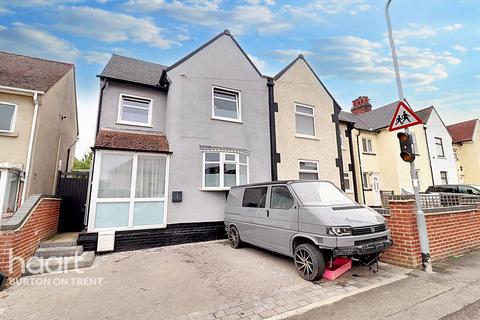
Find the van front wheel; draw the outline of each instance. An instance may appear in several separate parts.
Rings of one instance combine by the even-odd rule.
[[[320,250],[316,247],[309,243],[301,244],[295,248],[294,257],[294,262],[297,270],[300,276],[304,279],[308,281],[314,281],[319,280],[322,276],[324,272],[325,268],[325,263],[324,258]]]
[[[236,249],[240,247],[242,243],[240,239],[240,235],[238,229],[234,226],[230,226],[228,233],[228,237],[229,241],[231,247]]]

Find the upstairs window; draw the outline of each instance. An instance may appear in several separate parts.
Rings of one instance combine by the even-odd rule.
[[[302,105],[295,105],[295,114],[296,134],[297,136],[306,137],[316,137],[315,123],[314,112],[314,107]]]
[[[441,184],[442,183],[444,185],[448,185],[448,175],[446,171],[440,171]]]
[[[13,132],[16,109],[16,105],[0,102],[0,132]]]
[[[217,152],[203,152],[204,167],[203,174],[203,189],[214,189],[225,190],[233,186],[247,184],[248,182],[248,156],[244,154]]]
[[[136,125],[143,126],[151,126],[152,110],[152,100],[147,98],[137,97],[133,96],[121,95],[120,98],[120,103],[118,117],[118,122],[122,124]]]
[[[213,93],[212,118],[217,119],[223,120],[241,122],[240,97],[240,92],[217,87],[213,87]]]
[[[440,157],[445,157],[444,151],[442,138],[436,137],[435,138],[435,143],[437,152],[437,156]]]
[[[367,153],[371,154],[373,153],[372,140],[368,138],[362,138],[362,143],[363,153]]]
[[[305,161],[301,160],[300,162],[299,160],[299,179],[302,180],[319,180],[318,163],[317,161]]]

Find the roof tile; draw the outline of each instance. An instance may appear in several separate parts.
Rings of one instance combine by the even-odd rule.
[[[452,138],[452,142],[454,143],[458,143],[468,141],[472,141],[475,133],[475,129],[478,121],[480,121],[478,119],[475,119],[471,120],[467,120],[469,121],[462,122],[447,126],[447,130],[448,130]]]
[[[165,152],[169,152],[169,144],[166,135],[163,133],[135,132],[125,131],[120,131],[109,129],[101,129],[96,137],[95,148],[104,149],[130,150],[135,151]]]

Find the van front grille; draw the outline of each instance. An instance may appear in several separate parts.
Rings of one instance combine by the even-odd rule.
[[[354,245],[357,246],[365,245],[366,244],[373,243],[386,240],[389,238],[386,236],[382,236],[384,237],[379,237],[370,239],[366,239],[362,240],[354,241]]]
[[[386,226],[385,224],[382,224],[378,225],[368,226],[362,227],[358,227],[352,228],[352,235],[363,235],[375,233],[382,232],[386,231]]]

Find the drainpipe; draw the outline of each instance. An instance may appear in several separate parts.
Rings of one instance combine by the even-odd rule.
[[[278,110],[274,100],[274,82],[272,78],[268,78],[267,81],[268,92],[269,106],[269,114],[270,136],[270,146],[271,168],[271,177],[272,181],[278,181],[277,157],[276,134],[275,114]]]
[[[100,90],[99,99],[99,104],[97,117],[97,121],[96,132],[95,137],[96,139],[96,135],[99,133],[100,125],[101,113],[102,107],[103,93],[105,88],[107,84],[107,82],[104,78],[103,81],[104,81],[103,83]]]
[[[349,147],[350,158],[352,177],[352,181],[354,189],[354,197],[356,202],[358,202],[358,190],[356,174],[355,160],[354,157],[353,140],[352,135],[353,125],[349,123],[350,124],[347,124],[348,135]]]
[[[67,150],[67,155],[65,168],[65,172],[68,172],[69,162],[70,160],[71,148],[78,142],[79,138],[78,136],[77,136],[74,141],[69,147]]]
[[[361,183],[362,195],[363,200],[363,204],[365,204],[366,206],[365,192],[364,188],[363,173],[360,148],[359,140],[360,132],[359,130],[356,136],[357,145],[357,149],[359,160],[359,166]]]
[[[26,161],[24,184],[22,194],[22,198],[21,202],[23,204],[27,195],[27,192],[29,185],[31,166],[32,155],[35,137],[37,120],[38,116],[39,103],[38,98],[38,92],[33,92],[34,112],[33,116],[29,143],[27,155],[27,163]]]

